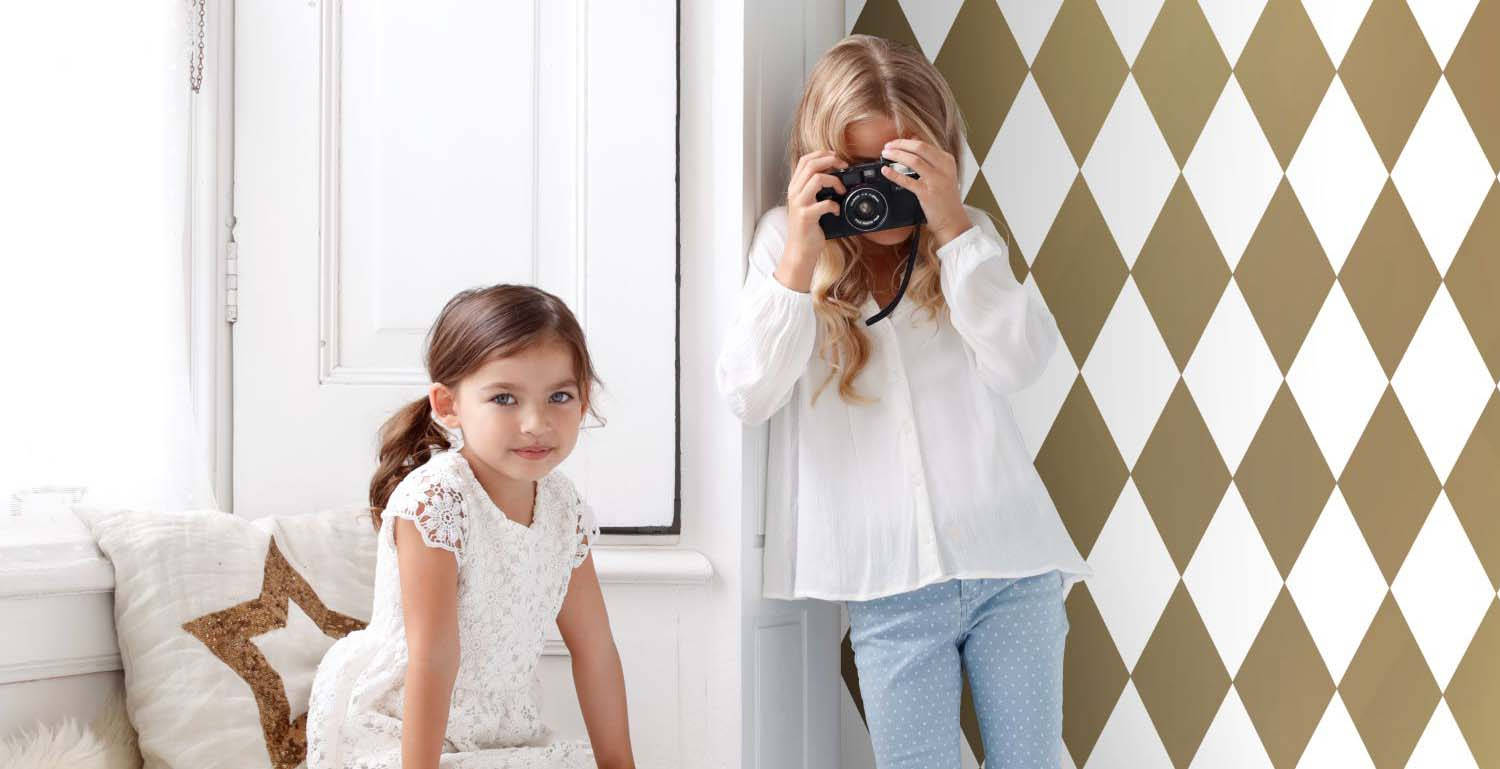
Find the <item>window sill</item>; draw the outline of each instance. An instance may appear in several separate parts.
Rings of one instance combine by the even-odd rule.
[[[8,633],[0,642],[0,685],[121,669],[113,622],[114,569],[90,539],[73,538],[44,543],[8,541],[0,545],[0,626],[32,628],[32,633]],[[714,577],[711,562],[699,551],[662,544],[618,544],[602,539],[592,550],[597,575],[604,586],[653,587],[700,586]],[[566,656],[566,650],[553,629],[548,633],[546,655]]]

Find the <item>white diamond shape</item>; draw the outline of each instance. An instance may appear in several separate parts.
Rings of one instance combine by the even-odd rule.
[[[1440,700],[1437,706],[1404,769],[1480,769],[1445,700]]]
[[[1032,64],[1059,10],[1062,0],[998,0],[999,6],[1028,65]]]
[[[1097,4],[1127,63],[1133,63],[1137,57],[1146,37],[1149,33],[1163,4],[1163,0],[1098,0]]]
[[[1183,173],[1231,270],[1235,268],[1282,177],[1281,167],[1235,77],[1231,76],[1205,126],[1184,167]]]
[[[1083,174],[1127,264],[1132,266],[1178,175],[1178,167],[1133,76],[1128,76],[1082,167]]]
[[[1354,723],[1340,695],[1335,692],[1295,769],[1327,769],[1334,767],[1341,769],[1376,769],[1374,764]]]
[[[1440,273],[1446,273],[1492,182],[1488,161],[1444,76],[1440,80],[1392,171],[1391,177]]]
[[[853,30],[854,27],[861,13],[868,0],[845,0],[844,5],[845,24],[844,25],[844,30]]]
[[[1479,0],[1427,0],[1408,3],[1412,13],[1440,67],[1445,68],[1477,5]]]
[[[1072,355],[1061,343],[1048,362],[1040,377],[1025,389],[1009,393],[1009,401],[1019,431],[1034,461],[1079,372]],[[1045,304],[1032,274],[1028,274],[1025,285],[1033,300]]]
[[[1391,586],[1392,593],[1440,687],[1446,688],[1494,597],[1492,585],[1445,493],[1441,493]]]
[[[295,601],[289,601],[286,625],[256,636],[250,639],[260,650],[273,670],[279,671],[292,718],[306,713],[314,676],[320,660],[335,641],[323,632]]]
[[[1033,77],[1028,73],[983,164],[984,174],[997,202],[1006,215],[1027,265],[1032,263],[1078,173],[1078,168]]]
[[[1286,580],[1287,587],[1334,681],[1340,681],[1384,598],[1388,586],[1341,492],[1335,489]]]
[[[1333,475],[1340,475],[1387,385],[1387,379],[1341,286],[1335,282],[1288,372],[1286,380]]]
[[[1129,681],[1108,719],[1083,769],[1175,769],[1133,681]]]
[[[1273,765],[1236,689],[1231,687],[1190,764],[1189,769],[1273,769]]]
[[[922,51],[929,61],[935,61],[961,7],[964,0],[898,0],[904,15],[912,29]]]
[[[1128,670],[1134,669],[1178,582],[1178,573],[1162,538],[1133,480],[1128,480],[1086,560],[1096,574],[1088,583],[1090,594]]]
[[[1178,378],[1178,370],[1132,277],[1128,277],[1082,368],[1082,374],[1128,467],[1133,467]]]
[[[1183,580],[1231,677],[1236,675],[1282,587],[1283,582],[1257,528],[1236,488],[1232,483],[1208,526],[1198,547],[1183,574]]]
[[[1494,382],[1445,285],[1441,284],[1390,382],[1439,478],[1448,477],[1493,391]]]
[[[961,143],[961,155],[958,159],[960,176],[960,197],[966,199],[978,174],[980,167],[966,138]]]
[[[1355,36],[1371,4],[1371,0],[1303,0],[1303,5],[1312,23],[1335,67],[1339,66]]]
[[[1237,469],[1264,415],[1282,382],[1282,375],[1236,282],[1231,279],[1183,372],[1183,377],[1231,473]]]
[[[1298,197],[1335,273],[1339,272],[1387,178],[1385,168],[1340,79],[1335,76],[1287,169],[1286,176]]]
[[[1206,18],[1227,58],[1232,68],[1236,64],[1266,4],[1266,0],[1200,0],[1200,5]]]

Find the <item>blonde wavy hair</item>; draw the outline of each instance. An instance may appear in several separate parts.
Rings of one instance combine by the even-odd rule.
[[[882,117],[892,120],[899,134],[939,146],[957,158],[962,158],[963,124],[958,105],[947,82],[919,50],[907,45],[868,35],[849,35],[825,53],[811,72],[794,118],[788,150],[788,167],[794,170],[799,159],[809,152],[832,150],[848,160],[847,128],[861,120]],[[828,241],[814,271],[811,286],[814,311],[825,336],[820,353],[833,370],[813,394],[813,402],[837,376],[839,397],[849,403],[868,403],[872,400],[856,392],[853,383],[869,359],[870,343],[864,332],[861,306],[877,278],[866,260],[859,257],[863,239],[853,237]],[[920,238],[916,265],[904,299],[927,311],[934,320],[947,310],[939,281],[939,264],[931,238]],[[892,275],[893,288],[899,277]]]

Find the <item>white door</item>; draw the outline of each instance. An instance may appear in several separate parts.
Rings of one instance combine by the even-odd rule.
[[[843,685],[840,676],[840,614],[836,604],[813,600],[792,602],[760,599],[764,545],[764,502],[768,427],[746,428],[743,445],[744,509],[751,518],[753,535],[745,538],[742,558],[747,594],[743,610],[745,750],[744,765],[748,769],[826,769],[840,766],[840,707]],[[746,167],[752,171],[745,190],[748,217],[753,223],[764,210],[783,202],[787,178],[786,148],[792,119],[808,71],[822,52],[839,39],[844,24],[843,3],[829,0],[766,0],[746,3]]]
[[[233,328],[233,506],[244,517],[361,504],[374,466],[377,427],[399,406],[423,394],[428,381],[420,360],[424,333],[448,297],[462,288],[505,282],[535,283],[568,301],[583,323],[605,389],[600,405],[609,426],[587,431],[563,468],[590,499],[604,526],[666,531],[676,522],[676,221],[675,217],[676,5],[670,0],[623,4],[527,0],[494,3],[420,0],[370,2],[249,0],[235,3],[235,236],[238,260],[238,319]]]

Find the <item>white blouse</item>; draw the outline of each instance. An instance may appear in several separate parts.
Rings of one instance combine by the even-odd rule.
[[[1061,570],[1065,587],[1092,574],[1063,525],[1016,426],[1007,396],[1038,378],[1061,339],[1052,315],[1014,277],[1004,244],[985,213],[968,207],[973,226],[938,250],[940,281],[949,312],[935,321],[907,297],[886,320],[862,329],[871,339],[870,359],[854,382],[856,393],[877,399],[867,405],[845,403],[831,381],[814,404],[811,396],[832,370],[819,351],[822,340],[810,295],[784,287],[773,274],[786,242],[787,212],[780,206],[762,216],[751,245],[746,283],[717,368],[717,384],[736,416],[749,425],[770,421],[763,596],[782,599],[865,600],[904,592],[951,578],[1014,578]],[[862,318],[880,309],[867,297]]]

